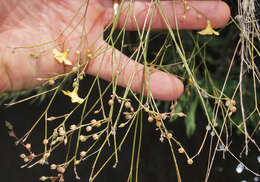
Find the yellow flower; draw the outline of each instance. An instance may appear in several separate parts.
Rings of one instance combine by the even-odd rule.
[[[78,87],[77,88],[76,86],[72,92],[70,91],[66,91],[62,90],[63,94],[64,94],[70,97],[71,98],[71,102],[74,103],[79,103],[80,104],[84,102],[84,99],[80,98],[78,95]]]
[[[68,59],[67,60],[68,52],[66,51],[62,53],[57,50],[58,49],[53,49],[53,51],[54,57],[56,61],[62,64],[63,63],[66,65],[72,65],[71,61]]]
[[[192,85],[193,81],[191,78],[190,78],[188,79],[189,83],[191,83]]]
[[[208,19],[206,28],[198,32],[198,34],[203,35],[213,35],[213,34],[217,36],[219,36],[219,32],[215,31],[212,27],[210,22]]]

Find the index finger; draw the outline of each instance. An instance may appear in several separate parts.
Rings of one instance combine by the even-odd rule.
[[[227,23],[230,17],[230,9],[228,5],[224,2],[220,1],[187,1],[187,5],[191,7],[184,13],[184,5],[182,1],[160,1],[157,5],[155,2],[137,1],[132,2],[126,2],[122,7],[122,11],[120,12],[120,16],[118,22],[118,28],[122,28],[126,24],[126,30],[136,30],[138,26],[141,30],[144,26],[148,27],[148,25],[145,25],[145,21],[149,22],[152,17],[152,22],[151,29],[155,30],[164,29],[168,28],[162,15],[162,13],[164,14],[173,29],[176,29],[176,23],[178,23],[178,29],[200,29],[205,28],[206,24],[206,19],[210,20],[213,27],[217,28],[222,27]],[[113,18],[112,14],[113,9],[107,9],[108,18],[107,22],[111,22]],[[153,16],[153,8],[156,8]],[[199,14],[204,15],[199,18]],[[183,17],[185,14],[185,20]]]

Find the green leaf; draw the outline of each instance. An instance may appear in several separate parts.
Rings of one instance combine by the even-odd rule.
[[[187,113],[187,117],[185,119],[186,129],[186,133],[188,137],[190,137],[194,134],[196,127],[196,121],[195,123],[196,115],[196,111],[198,104],[199,97],[198,96],[194,98],[196,99],[191,103],[190,109],[189,107],[189,112]]]

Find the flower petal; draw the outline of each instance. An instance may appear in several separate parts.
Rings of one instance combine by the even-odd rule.
[[[63,58],[63,61],[65,65],[72,65],[71,61],[69,59],[65,58]]]
[[[215,31],[212,27],[210,21],[207,21],[207,25],[206,28],[198,32],[197,33],[201,35],[213,35],[213,34],[217,36],[219,36],[219,32]]]
[[[75,89],[71,92],[72,91],[66,91],[62,90],[63,94],[69,96],[71,98],[71,102],[74,103],[79,103],[80,104],[84,102],[84,99],[83,99],[79,97],[77,92],[78,90],[78,88],[73,88]]]
[[[62,63],[66,65],[72,65],[71,61],[68,59],[67,58],[68,52],[66,51],[62,53],[57,50],[58,49],[53,49],[53,52],[55,60],[59,63],[62,64]]]
[[[84,101],[85,100],[77,96],[73,97],[71,97],[71,102],[73,103],[77,103],[82,104]]]

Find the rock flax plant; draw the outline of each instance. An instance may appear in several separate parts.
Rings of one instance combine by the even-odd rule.
[[[182,182],[182,173],[179,168],[178,158],[185,158],[187,165],[192,165],[205,146],[209,140],[210,144],[205,180],[209,179],[216,154],[220,152],[230,154],[238,163],[242,163],[254,175],[259,176],[256,169],[251,169],[244,163],[230,150],[232,129],[244,137],[244,145],[240,155],[250,155],[249,143],[260,152],[259,143],[254,138],[259,132],[260,119],[259,102],[259,89],[260,75],[258,66],[260,53],[259,46],[259,22],[256,18],[257,0],[237,0],[238,12],[224,29],[214,30],[211,24],[211,20],[191,3],[185,0],[173,1],[171,7],[175,13],[180,10],[175,8],[175,3],[180,3],[182,7],[182,22],[187,21],[190,11],[197,13],[197,19],[205,21],[205,29],[198,31],[179,31],[177,20],[175,25],[176,30],[172,29],[160,0],[154,0],[147,14],[152,15],[146,17],[141,28],[134,17],[131,21],[136,25],[137,32],[133,33],[125,30],[130,16],[133,11],[134,1],[114,1],[114,17],[103,32],[96,31],[101,35],[85,38],[89,31],[95,31],[86,25],[91,15],[90,5],[92,1],[82,0],[72,17],[68,17],[66,26],[61,29],[53,40],[35,43],[34,45],[21,45],[12,47],[13,51],[27,51],[36,62],[44,57],[49,52],[53,53],[50,59],[64,67],[65,73],[51,73],[47,76],[35,78],[44,85],[33,95],[21,100],[13,101],[6,105],[10,106],[48,95],[44,99],[50,98],[49,103],[39,117],[33,122],[33,126],[21,138],[15,135],[15,121],[5,121],[10,136],[16,139],[16,144],[24,146],[24,152],[20,156],[24,163],[21,168],[29,168],[39,165],[48,166],[54,175],[38,177],[40,181],[62,182],[67,180],[64,176],[68,170],[74,169],[75,178],[79,180],[81,175],[76,171],[88,159],[93,159],[88,181],[93,182],[107,165],[112,162],[115,169],[120,162],[119,156],[121,148],[128,137],[130,132],[135,131],[132,140],[132,154],[130,158],[129,174],[126,181],[138,181],[140,158],[143,137],[142,132],[147,125],[154,125],[154,131],[161,142],[168,143],[174,164],[178,182]],[[185,83],[184,94],[180,99],[169,102],[157,101],[151,91],[149,78],[157,69],[167,73],[174,73]],[[166,127],[182,120],[186,123],[186,133],[182,134],[190,136],[196,131],[196,125],[199,121],[197,114],[198,109],[204,112],[204,131],[200,146],[193,146],[197,151],[192,154],[188,153],[182,143],[182,136],[176,136],[175,130],[170,130]],[[62,95],[69,103],[71,110],[54,116],[49,114],[57,95]],[[40,143],[43,149],[41,153],[34,152],[35,144],[30,142],[30,137],[36,127],[44,123],[44,137]],[[82,90],[82,80],[87,77],[86,72],[89,66],[94,66],[98,72],[88,90]],[[154,16],[159,13],[168,30],[155,32],[151,31],[151,24]],[[101,87],[100,79],[107,73],[100,70],[110,70],[113,76],[105,88]],[[60,162],[54,160],[55,151],[60,148],[64,148],[65,156],[64,161]],[[217,46],[225,49],[218,58],[223,60],[219,61],[214,58],[214,54],[218,54]],[[127,77],[122,76],[129,64],[135,64]],[[141,82],[142,88],[139,94],[132,84],[137,81]],[[225,45],[231,42],[229,32],[233,32],[233,46],[227,50]],[[107,147],[113,150],[104,160],[102,156]],[[117,50],[126,53],[134,62],[127,61]],[[93,104],[89,101],[93,93],[98,94],[98,98]],[[80,119],[73,123],[72,119],[76,113],[80,113]],[[125,22],[119,25],[119,17],[124,14]],[[103,55],[109,55],[111,62],[107,63]],[[136,75],[141,74],[143,80],[136,80]],[[123,132],[123,136],[118,137],[119,132]],[[138,62],[143,64],[141,71]],[[118,85],[125,86],[123,91]],[[101,161],[103,165],[97,165]],[[104,97],[110,95],[109,99]]]

